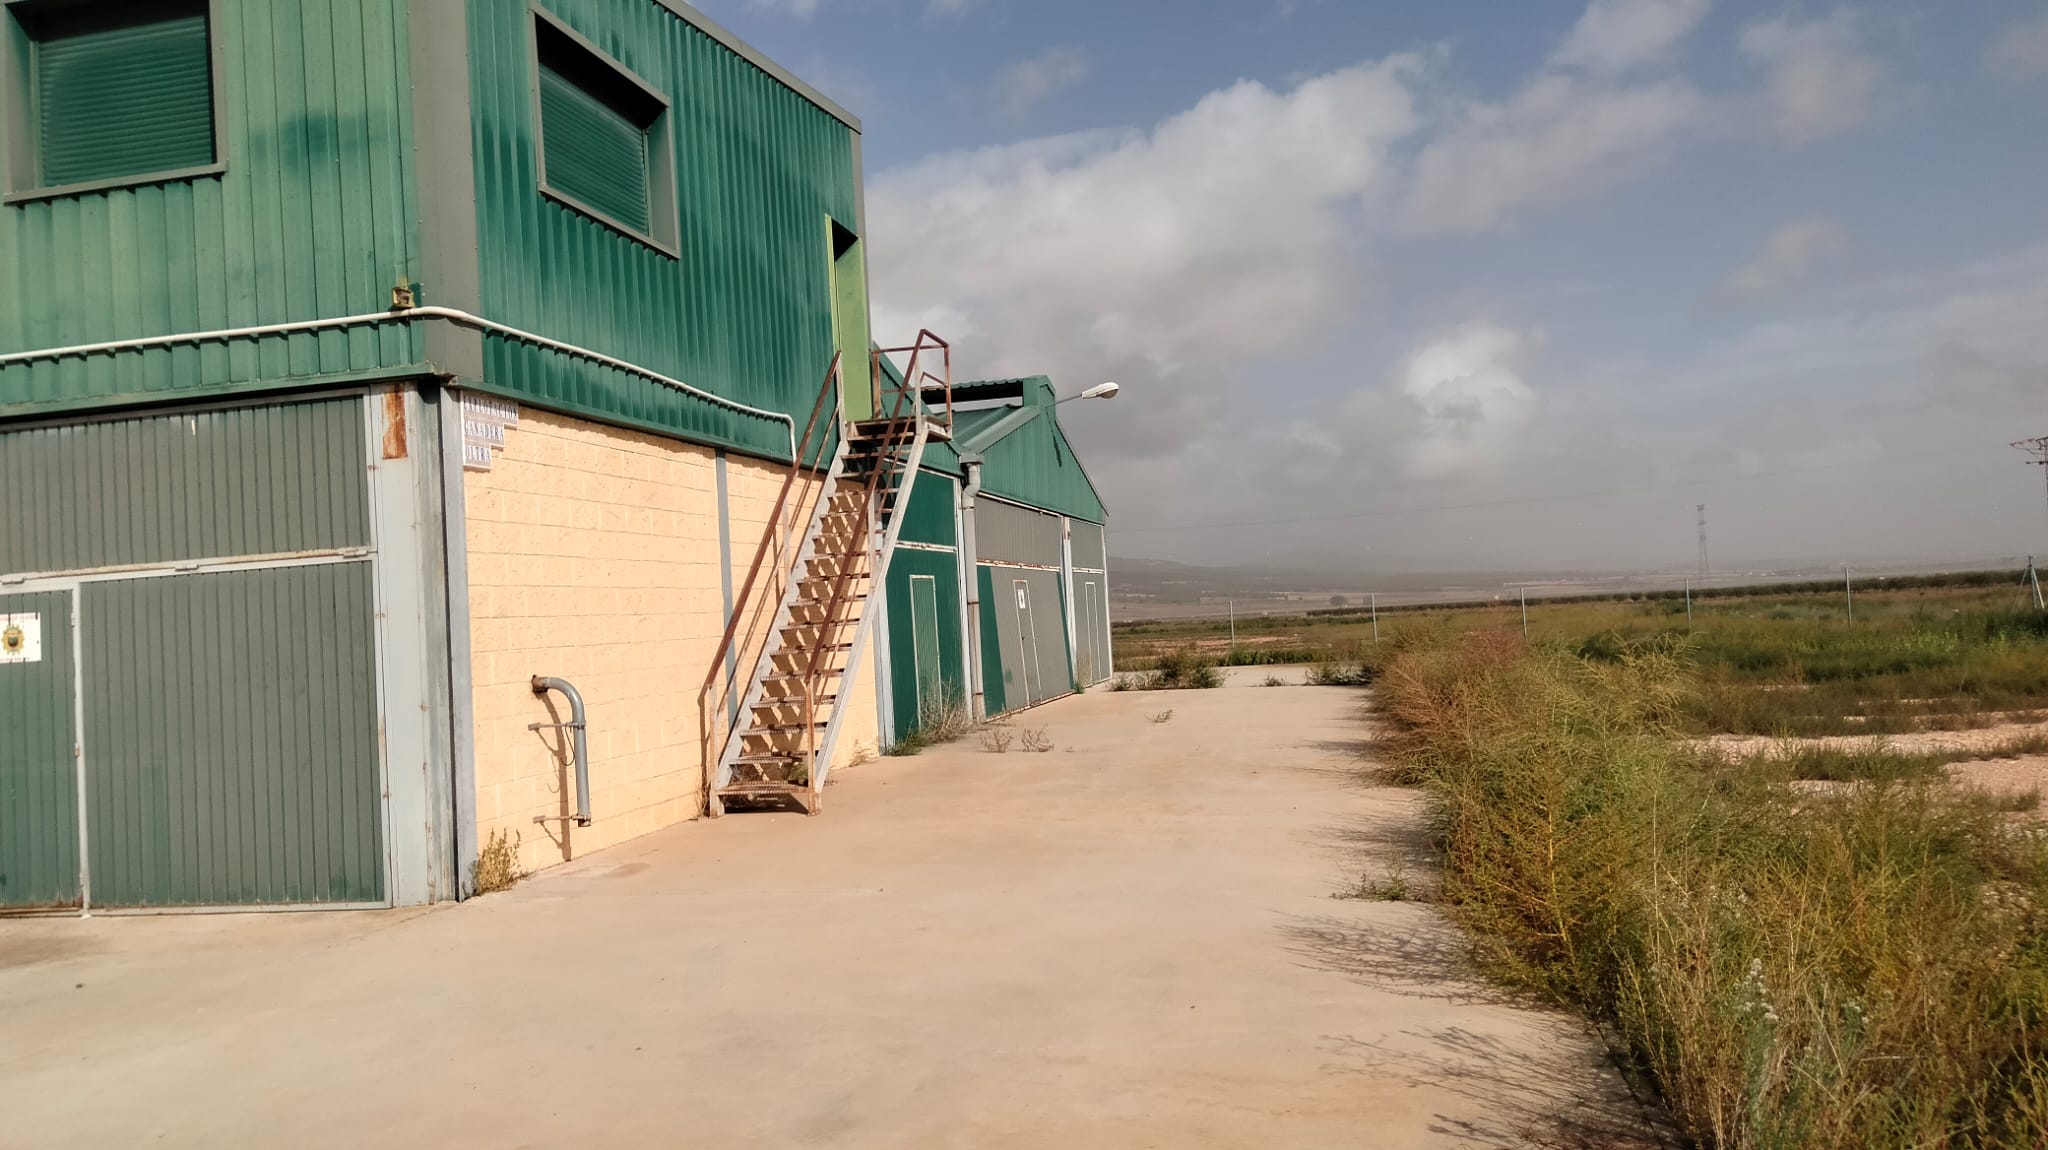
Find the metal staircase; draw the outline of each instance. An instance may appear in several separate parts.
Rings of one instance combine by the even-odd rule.
[[[937,337],[922,331],[914,346],[874,352],[869,365],[876,417],[847,425],[842,418],[843,364],[835,356],[793,465],[778,498],[701,693],[707,813],[720,816],[729,803],[788,805],[817,814],[848,711],[841,698],[861,661],[878,613],[867,609],[897,543],[911,486],[928,442],[951,439],[950,349]],[[883,388],[884,354],[909,352],[910,366],[900,385]],[[936,414],[927,397],[942,398]]]

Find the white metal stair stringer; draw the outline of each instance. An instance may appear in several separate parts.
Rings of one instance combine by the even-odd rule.
[[[848,437],[842,434],[791,568],[779,608],[765,635],[750,675],[749,686],[733,719],[715,769],[708,799],[712,814],[722,813],[723,805],[718,793],[730,784],[734,766],[744,747],[745,734],[752,726],[755,707],[762,701],[766,681],[776,655],[783,653],[781,637],[790,624],[806,578],[802,574],[815,556],[816,545],[839,482],[843,478],[849,451]]]
[[[886,578],[889,563],[898,541],[929,433],[929,423],[921,405],[917,414],[916,431],[903,467],[903,481],[896,494],[896,504],[879,544],[873,549],[868,575],[868,596],[849,649],[839,698],[833,705],[811,774],[810,788],[814,798],[821,797],[826,778],[834,763],[837,743],[852,684],[877,614],[885,610]],[[877,706],[881,707],[887,684],[875,683]]]

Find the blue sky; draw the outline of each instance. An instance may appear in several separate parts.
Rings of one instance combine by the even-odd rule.
[[[1120,553],[1213,562],[1332,553],[1387,567],[1683,566],[1693,558],[1692,504],[1705,501],[1727,563],[2048,553],[2042,487],[2005,442],[2048,432],[2048,10],[2040,0],[1831,4],[1672,0],[1518,3],[1270,1],[1215,5],[1004,0],[723,0],[710,13],[863,117],[877,326],[886,338],[925,322],[957,342],[970,372],[1046,371],[1071,391],[1108,377],[1127,385],[1119,400],[1062,409],[1111,508]]]

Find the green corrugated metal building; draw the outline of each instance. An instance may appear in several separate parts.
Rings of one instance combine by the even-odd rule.
[[[687,6],[665,0],[5,0],[0,3],[0,574],[0,908],[410,904],[458,896],[477,851],[463,463],[488,464],[502,430],[476,396],[718,450],[722,534],[726,454],[783,465],[835,350],[864,363],[869,344],[858,122]],[[930,625],[911,641],[940,651],[937,680],[965,675],[947,564],[903,562],[904,616]],[[915,536],[937,548],[949,522],[942,492]],[[870,399],[864,384],[844,396],[855,416]]]
[[[890,708],[898,738],[930,721],[935,707],[960,704],[994,717],[1101,683],[1111,675],[1104,505],[1059,422],[1056,390],[1047,377],[971,382],[954,388],[954,439],[929,448],[912,496],[915,511],[890,566],[888,586]],[[971,556],[961,542],[972,535]]]

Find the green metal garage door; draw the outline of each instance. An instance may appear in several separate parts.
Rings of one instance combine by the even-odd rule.
[[[68,592],[0,595],[0,910],[76,906],[81,898],[79,863],[73,691],[74,672]]]
[[[85,762],[92,904],[143,906],[381,902],[384,897],[371,564],[360,561],[86,584],[82,590]]]

